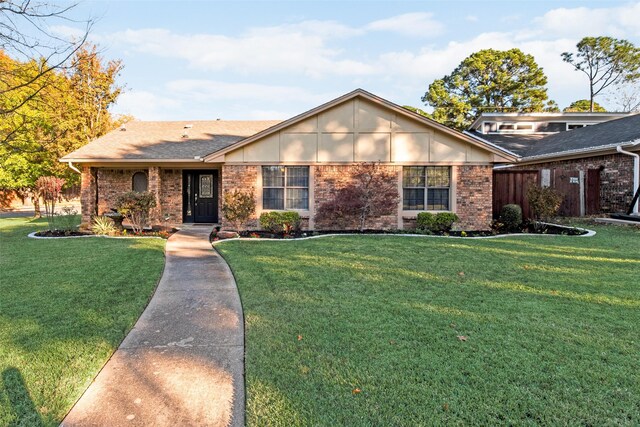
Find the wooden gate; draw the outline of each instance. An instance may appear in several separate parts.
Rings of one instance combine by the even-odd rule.
[[[547,185],[555,189],[563,198],[558,214],[560,216],[579,216],[596,214],[600,213],[600,169],[590,169],[586,171],[555,169],[539,170],[510,170],[494,170],[493,177],[493,217],[497,219],[503,206],[507,204],[517,204],[522,207],[524,219],[531,219],[532,213],[526,195],[528,187],[533,183],[543,185]]]
[[[495,170],[493,174],[493,217],[497,219],[503,206],[507,204],[517,204],[521,206],[523,211],[523,218],[528,219],[532,217],[532,213],[526,196],[528,187],[532,183],[537,183],[539,180],[539,172],[536,170]]]
[[[581,187],[582,171],[569,171],[558,169],[553,169],[551,172],[551,181],[550,185],[562,196],[563,200],[560,206],[558,213],[559,216],[564,216],[575,217],[581,215]]]

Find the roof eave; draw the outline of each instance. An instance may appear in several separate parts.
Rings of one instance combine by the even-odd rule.
[[[601,146],[570,150],[534,156],[526,156],[521,158],[520,163],[523,164],[539,163],[541,162],[561,160],[567,158],[573,158],[580,157],[585,154],[590,155],[598,155],[612,153],[616,153],[616,147],[620,146],[623,147],[636,147],[640,150],[640,139],[629,141],[610,144]]]
[[[59,162],[66,163],[70,162],[75,163],[202,163],[204,159],[203,158],[195,159],[164,159],[160,158],[138,159],[106,158],[69,158],[63,157],[58,160]]]

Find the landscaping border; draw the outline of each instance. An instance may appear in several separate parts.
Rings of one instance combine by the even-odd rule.
[[[280,239],[272,238],[261,238],[239,237],[214,241],[212,243],[213,246],[226,241],[298,241],[329,237],[352,236],[367,236],[390,237],[413,237],[436,238],[463,239],[490,239],[512,237],[546,236],[553,237],[557,236],[562,237],[592,237],[596,235],[596,231],[578,227],[571,227],[562,225],[547,223],[543,223],[546,225],[552,225],[560,228],[575,229],[586,231],[586,234],[568,236],[570,235],[535,233],[518,233],[504,234],[492,236],[481,236],[473,237],[451,236],[430,235],[422,234],[398,234],[388,233],[372,234],[350,233],[344,233],[326,234],[297,238]]]
[[[154,236],[119,236],[97,235],[92,235],[70,236],[63,236],[51,237],[35,236],[40,231],[33,231],[35,232],[29,233],[27,237],[35,239],[62,239],[85,238],[92,238],[99,237],[103,238],[120,239],[131,239],[148,238],[159,239],[168,240],[162,237]]]

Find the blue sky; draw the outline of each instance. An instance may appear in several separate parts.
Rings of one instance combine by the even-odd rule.
[[[376,2],[362,1],[233,2],[211,1],[85,1],[74,12],[78,18],[90,16],[97,18],[90,38],[100,46],[105,58],[121,58],[125,66],[119,81],[127,87],[114,109],[115,113],[127,113],[144,120],[284,119],[300,113],[358,87],[363,88],[401,105],[423,106],[420,99],[432,81],[449,73],[469,54],[485,48],[504,49],[516,47],[534,56],[549,78],[549,95],[563,108],[573,101],[588,96],[587,79],[561,60],[560,53],[569,50],[584,36],[608,35],[629,40],[640,46],[640,2],[608,1],[441,1]],[[79,30],[72,22],[56,23],[53,30],[63,36],[71,36]],[[614,110],[615,102],[605,94],[596,100]]]

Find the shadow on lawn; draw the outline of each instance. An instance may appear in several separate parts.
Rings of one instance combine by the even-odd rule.
[[[8,397],[12,410],[16,419],[7,426],[11,427],[18,426],[30,426],[37,427],[44,426],[43,421],[32,400],[23,378],[19,370],[15,368],[11,367],[6,369],[2,373],[2,383],[4,391]]]

